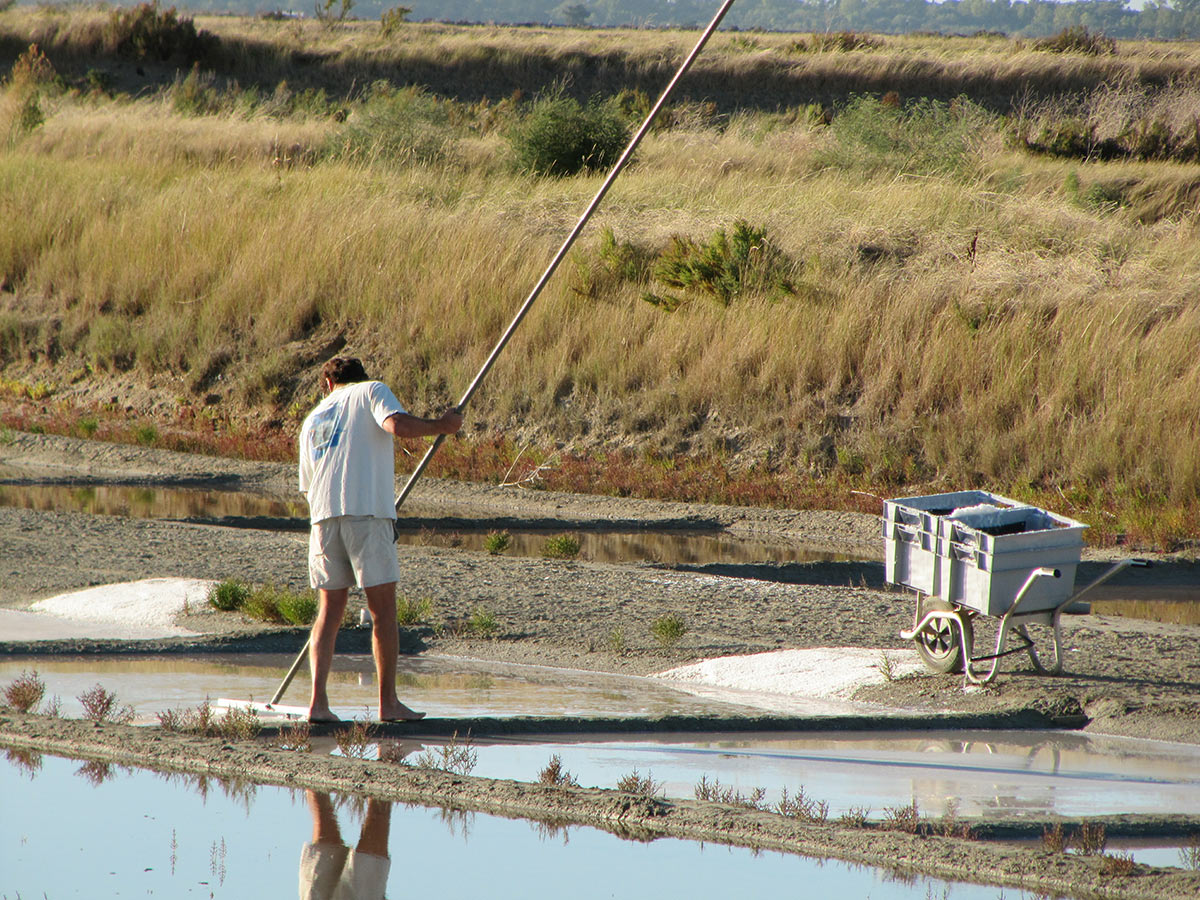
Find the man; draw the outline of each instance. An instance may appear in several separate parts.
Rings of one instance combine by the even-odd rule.
[[[372,649],[379,685],[379,708],[381,721],[413,721],[424,716],[401,703],[396,692],[398,634],[395,586],[400,573],[393,535],[395,482],[393,436],[406,438],[458,433],[464,418],[453,409],[432,420],[409,415],[386,385],[369,379],[359,359],[337,357],[324,364],[321,375],[326,397],[303,422],[299,443],[299,487],[309,502],[311,527],[309,554],[310,584],[318,590],[319,610],[311,633],[309,656],[312,687],[309,708],[310,722],[336,722],[327,697],[327,682],[332,663],[336,636],[344,616],[350,586],[362,586],[373,625]]]

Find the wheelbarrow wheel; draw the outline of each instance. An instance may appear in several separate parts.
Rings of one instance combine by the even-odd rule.
[[[964,642],[969,652],[973,644],[973,629],[969,620],[961,616],[958,621],[949,619],[934,619],[914,637],[918,653],[928,668],[937,673],[960,673],[964,668],[962,649]],[[918,620],[931,611],[950,611],[954,608],[948,602],[935,597],[927,597],[920,601]],[[962,625],[964,641],[959,639],[959,620]]]

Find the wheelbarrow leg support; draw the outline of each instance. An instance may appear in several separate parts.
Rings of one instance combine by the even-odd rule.
[[[1020,607],[1030,588],[1039,577],[1061,577],[1058,570],[1045,567],[1033,570],[1018,594],[1014,602],[1001,619],[995,652],[990,658],[991,666],[987,674],[981,677],[975,674],[971,662],[983,661],[986,657],[975,660],[965,657],[964,671],[965,681],[983,685],[994,679],[1000,656],[1005,655],[1004,646],[1008,637],[1010,627],[1014,627],[1024,642],[1032,663],[1039,673],[1049,675],[1060,675],[1063,668],[1063,658],[1061,628],[1061,618],[1066,608],[1092,589],[1105,582],[1130,565],[1147,565],[1139,560],[1125,559],[1116,563],[1101,576],[1051,610],[1022,613]],[[1052,627],[1054,656],[1049,664],[1044,663],[1038,655],[1035,644],[1027,628],[1028,623],[1044,624]]]
[[[1010,630],[1022,602],[1037,579],[1043,577],[1061,577],[1061,572],[1055,568],[1041,567],[1032,571],[1022,586],[1013,603],[1001,619],[994,653],[989,657],[982,657],[978,660],[967,659],[964,668],[964,683],[987,684],[995,678],[1000,658],[1005,655],[1004,647]],[[1055,666],[1054,670],[1045,670],[1057,674],[1061,669],[1061,655],[1060,632],[1058,626],[1058,615],[1061,605],[1054,615]],[[1026,628],[1023,622],[1018,622],[1015,627],[1025,641],[1035,667],[1042,670]],[[972,662],[990,660],[991,665],[987,673],[981,676],[976,674]]]

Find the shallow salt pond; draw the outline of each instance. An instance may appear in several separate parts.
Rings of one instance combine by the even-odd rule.
[[[93,898],[148,896],[231,898],[296,896],[301,883],[300,858],[320,822],[322,835],[353,847],[361,841],[387,852],[386,889],[366,896],[387,897],[590,898],[627,897],[681,898],[786,895],[868,898],[872,900],[991,900],[1029,896],[1019,891],[895,875],[874,867],[672,839],[637,842],[587,827],[556,827],[534,822],[364,800],[323,795],[270,786],[229,787],[218,782],[86,763],[50,756],[9,755],[0,761],[0,791],[6,811],[0,818],[0,897]]]
[[[472,740],[478,776],[534,781],[555,754],[583,786],[612,787],[634,771],[659,783],[669,797],[691,797],[702,778],[746,795],[761,787],[770,803],[799,790],[829,805],[831,816],[866,807],[875,817],[915,801],[922,815],[937,818],[952,806],[960,817],[1088,817],[1123,813],[1194,814],[1200,807],[1200,748],[1189,745],[1044,731],[941,732],[907,729],[901,720],[894,731],[867,734],[831,731],[809,734],[666,734]],[[401,658],[401,697],[433,717],[465,720],[480,717],[655,718],[665,716],[745,715],[762,712],[729,700],[723,704],[707,694],[701,699],[658,680],[442,657]],[[78,696],[98,683],[136,710],[144,723],[156,724],[158,710],[194,710],[208,698],[267,699],[275,690],[291,658],[277,655],[199,658],[157,657],[0,659],[0,684],[6,684],[32,666],[47,686],[47,698],[58,696],[64,716],[81,717]],[[337,711],[347,718],[367,719],[374,692],[372,663],[365,657],[341,656],[331,682]],[[796,697],[794,714],[828,715],[836,704]],[[307,692],[302,673],[282,702],[303,703]],[[412,757],[441,742],[412,740],[403,745]],[[314,741],[319,752],[333,752],[332,738]],[[862,712],[864,708],[846,704],[843,711]]]

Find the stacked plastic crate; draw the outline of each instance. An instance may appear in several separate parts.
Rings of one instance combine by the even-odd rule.
[[[986,491],[963,491],[885,500],[883,521],[887,581],[944,599],[986,615],[1001,616],[1010,608],[1032,571],[1042,567],[1056,570],[1060,577],[1036,579],[1021,602],[1020,612],[1052,609],[1072,596],[1076,571],[1082,553],[1084,524]]]

